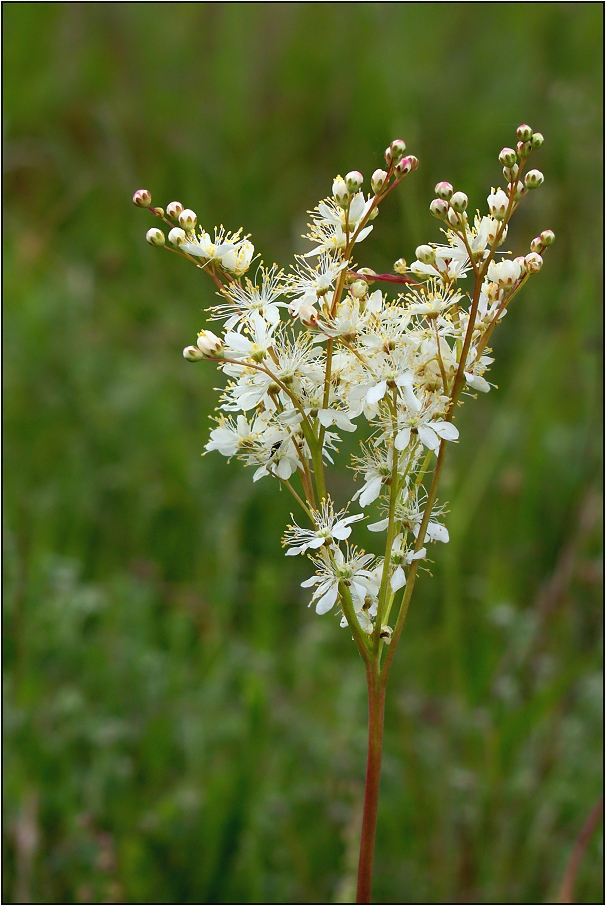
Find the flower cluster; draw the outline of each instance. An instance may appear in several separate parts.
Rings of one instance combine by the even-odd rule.
[[[468,197],[446,181],[438,184],[429,211],[443,223],[444,241],[420,245],[409,268],[401,258],[389,276],[358,266],[359,244],[370,234],[384,198],[419,165],[398,139],[385,151],[386,169],[374,171],[367,194],[358,170],[334,179],[331,195],[313,209],[307,237],[313,247],[287,271],[254,263],[254,248],[248,237],[215,228],[214,237],[199,225],[194,212],[173,201],[165,210],[153,207],[147,190],[136,192],[134,202],[149,209],[170,229],[151,228],[146,236],[151,245],[164,246],[205,270],[214,281],[221,301],[207,309],[217,332],[204,329],[183,354],[188,361],[213,360],[227,378],[207,448],[255,467],[253,480],[272,475],[292,493],[309,525],[302,527],[294,519],[283,537],[287,555],[307,555],[316,571],[302,586],[314,589],[311,602],[321,615],[338,606],[359,647],[390,643],[397,622],[390,618],[395,597],[426,554],[426,543],[449,541],[436,500],[437,482],[446,448],[460,437],[454,419],[462,393],[489,392],[490,336],[519,289],[542,267],[542,251],[555,240],[549,229],[533,240],[527,254],[514,258],[499,251],[507,236],[509,220],[526,194],[544,181],[538,169],[524,173],[530,154],[544,142],[541,135],[521,125],[516,149],[504,148],[500,156],[506,188],[493,188],[487,198],[487,212],[468,219]],[[337,511],[326,486],[325,465],[332,463],[343,432],[362,431],[361,453],[351,462],[358,486],[346,508]],[[377,505],[382,517],[367,528],[386,535],[384,554],[378,557],[348,543],[354,524],[366,518],[365,512],[348,514],[354,503],[362,510]],[[396,293],[386,294],[384,285],[395,287]]]

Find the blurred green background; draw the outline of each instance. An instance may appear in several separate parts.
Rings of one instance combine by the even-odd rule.
[[[382,271],[441,233],[427,210],[435,181],[448,178],[483,210],[489,189],[503,181],[496,155],[524,121],[547,137],[532,163],[546,173],[545,187],[529,196],[515,220],[507,246],[520,255],[540,229],[554,228],[557,242],[495,336],[494,391],[460,410],[461,443],[452,449],[440,497],[448,503],[451,544],[434,551],[433,578],[421,577],[390,683],[375,878],[376,902],[515,903],[554,901],[571,849],[601,789],[601,314],[602,4],[592,3],[4,3],[5,265],[4,353],[5,501],[5,743],[4,902],[335,903],[353,900],[365,757],[365,678],[355,649],[334,618],[307,610],[306,563],[284,559],[279,539],[292,505],[268,479],[253,486],[250,472],[214,453],[202,459],[218,381],[214,368],[185,363],[180,353],[206,323],[201,310],[213,301],[212,284],[185,263],[145,244],[153,218],[130,204],[133,190],[146,186],[160,205],[177,197],[208,226],[244,227],[268,263],[289,264],[309,209],[329,191],[333,175],[358,167],[369,179],[390,139],[402,136],[421,167],[387,202],[359,261]],[[578,878],[576,903],[602,902],[600,833],[591,841]],[[332,484],[343,495],[351,474],[342,468]]]

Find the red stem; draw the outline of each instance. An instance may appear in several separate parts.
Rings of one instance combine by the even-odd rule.
[[[370,663],[367,667],[368,699],[368,750],[364,806],[358,875],[358,881],[356,903],[369,904],[371,900],[372,878],[381,768],[385,698],[385,685],[381,683],[375,664]]]

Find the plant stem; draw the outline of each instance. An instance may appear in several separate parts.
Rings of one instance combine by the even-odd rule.
[[[378,659],[373,659],[367,666],[368,702],[368,749],[365,792],[356,903],[371,903],[372,874],[373,867],[381,766],[384,721],[385,685],[380,682],[379,665]]]

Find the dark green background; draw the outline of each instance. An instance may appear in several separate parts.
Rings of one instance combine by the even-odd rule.
[[[451,450],[441,493],[453,542],[432,550],[434,578],[421,577],[390,683],[374,894],[378,902],[542,902],[554,898],[575,839],[601,790],[601,309],[602,3],[523,3],[5,3],[4,17],[5,211],[4,412],[5,424],[5,902],[351,902],[365,757],[365,680],[355,649],[332,615],[320,618],[306,608],[305,563],[284,558],[279,539],[292,505],[275,486],[214,453],[202,459],[218,380],[213,368],[185,363],[180,352],[205,324],[202,309],[213,301],[212,285],[185,263],[144,243],[152,218],[129,202],[134,190],[145,185],[160,205],[178,197],[206,225],[243,226],[267,261],[288,265],[309,209],[328,192],[334,175],[357,167],[369,178],[391,138],[404,137],[420,168],[387,202],[359,262],[383,270],[441,234],[428,209],[435,181],[448,178],[482,210],[490,187],[503,181],[496,155],[523,121],[545,134],[546,144],[533,160],[546,176],[544,188],[528,197],[514,223],[506,246],[522,255],[540,229],[554,228],[558,241],[497,332],[492,379],[500,389],[464,406],[458,417],[462,441]],[[595,835],[579,872],[577,903],[601,902],[601,835]],[[352,474],[342,468],[332,489],[343,496]]]

